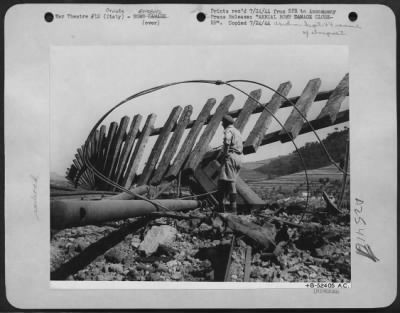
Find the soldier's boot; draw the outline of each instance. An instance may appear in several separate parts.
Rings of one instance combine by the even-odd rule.
[[[235,214],[237,214],[237,194],[235,193],[231,193],[230,196],[230,213]]]

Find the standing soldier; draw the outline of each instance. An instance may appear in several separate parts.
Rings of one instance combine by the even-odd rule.
[[[229,211],[236,214],[237,212],[237,204],[236,200],[237,196],[236,187],[236,180],[242,163],[243,141],[240,131],[233,126],[234,120],[230,115],[225,115],[222,121],[222,125],[224,129],[224,135],[222,151],[222,163],[219,178],[219,200],[219,211],[221,212],[225,211],[224,201],[229,194],[230,209]]]

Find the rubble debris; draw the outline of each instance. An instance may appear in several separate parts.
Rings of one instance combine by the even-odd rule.
[[[156,252],[160,245],[167,245],[175,240],[177,234],[177,230],[173,227],[166,225],[160,226],[153,226],[146,234],[143,241],[141,243],[138,248],[138,250],[144,252],[148,256],[149,256]]]
[[[220,215],[227,225],[229,227],[234,231],[238,232],[249,237],[267,249],[274,247],[276,244],[274,240],[275,236],[275,232],[274,225],[270,224],[266,225],[266,224],[262,227],[256,224],[249,222],[245,221],[244,219],[239,216],[229,214],[225,213],[221,213]]]
[[[99,249],[97,243],[117,232],[126,222],[117,221],[97,226],[90,225],[63,229],[51,238],[51,268],[55,273],[64,264],[72,260],[73,268],[51,277],[72,280],[167,281],[208,281],[259,282],[350,282],[350,220],[334,214],[307,214],[302,221],[302,214],[289,214],[283,205],[283,210],[260,209],[247,215],[218,214],[207,208],[202,208],[180,213],[178,218],[174,218],[175,212],[163,212],[142,222],[137,218],[129,219],[133,226],[128,227],[112,242]],[[78,267],[75,258],[90,253],[95,253]],[[159,228],[167,230],[159,238],[150,234]],[[228,263],[233,235],[235,235],[231,252],[230,267]],[[162,238],[170,238],[165,243]],[[146,236],[149,240],[145,246]],[[153,247],[147,252],[147,247]]]
[[[112,248],[104,254],[104,258],[109,262],[114,263],[120,263],[124,261],[124,257],[125,257],[123,253],[120,249],[116,248]]]

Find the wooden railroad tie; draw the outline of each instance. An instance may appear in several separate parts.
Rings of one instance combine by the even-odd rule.
[[[317,117],[309,122],[315,130],[349,121],[349,110],[340,111],[341,105],[349,94],[349,74],[346,74],[333,90],[319,91],[322,82],[318,77],[309,81],[300,96],[292,97],[288,101],[275,92],[269,101],[260,106],[261,90],[257,89],[250,92],[241,109],[228,111],[235,99],[233,95],[228,95],[223,98],[213,114],[210,113],[216,103],[216,99],[209,98],[195,119],[191,120],[193,109],[192,105],[174,107],[162,127],[155,128],[156,114],[150,114],[141,128],[142,116],[138,114],[133,116],[131,123],[128,116],[123,116],[119,123],[112,121],[109,126],[102,125],[94,134],[89,143],[88,157],[97,170],[113,181],[129,189],[135,186],[160,185],[173,180],[181,173],[192,176],[204,192],[211,192],[216,189],[220,163],[216,159],[217,151],[210,151],[209,145],[217,130],[224,115],[228,113],[236,120],[234,124],[242,133],[249,121],[251,115],[260,113],[248,136],[244,141],[244,155],[256,153],[260,147],[277,141],[286,142],[312,130],[297,110],[293,109],[283,124],[288,131],[289,136],[283,129],[267,133],[275,115],[279,109],[292,106],[291,102],[295,103],[296,108],[306,117],[313,103],[328,100]],[[72,165],[67,169],[66,178],[73,184],[77,183],[81,188],[90,190],[119,191],[114,187],[101,180],[85,167],[82,147],[77,149]],[[237,184],[239,196],[238,202],[250,206],[259,206],[265,202],[239,177]],[[277,91],[286,98],[292,88],[290,81],[279,84]],[[147,159],[142,159],[149,140],[150,136],[158,136]],[[190,129],[185,137],[184,133],[185,129]],[[138,173],[141,164],[144,169]]]

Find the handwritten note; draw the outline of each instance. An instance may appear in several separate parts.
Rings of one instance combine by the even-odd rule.
[[[355,245],[356,253],[360,255],[370,259],[375,262],[380,261],[375,255],[372,250],[372,249],[366,240],[366,235],[367,223],[363,215],[364,205],[364,201],[360,199],[356,198],[355,201],[356,201],[354,211],[354,221],[356,225],[356,232]]]
[[[30,176],[32,181],[32,193],[31,198],[33,201],[34,214],[39,221],[38,208],[38,192],[37,194],[38,188],[38,184],[39,176],[36,176],[31,174]]]
[[[354,22],[342,23],[334,22],[336,13],[336,10],[324,9],[306,9],[293,7],[286,9],[274,9],[266,7],[258,8],[230,8],[218,9],[211,8],[207,16],[210,24],[217,27],[225,25],[233,27],[269,27],[274,28],[278,27],[293,28],[299,28],[299,32],[307,38],[314,36],[333,37],[348,35],[349,30],[361,29],[360,25]]]

